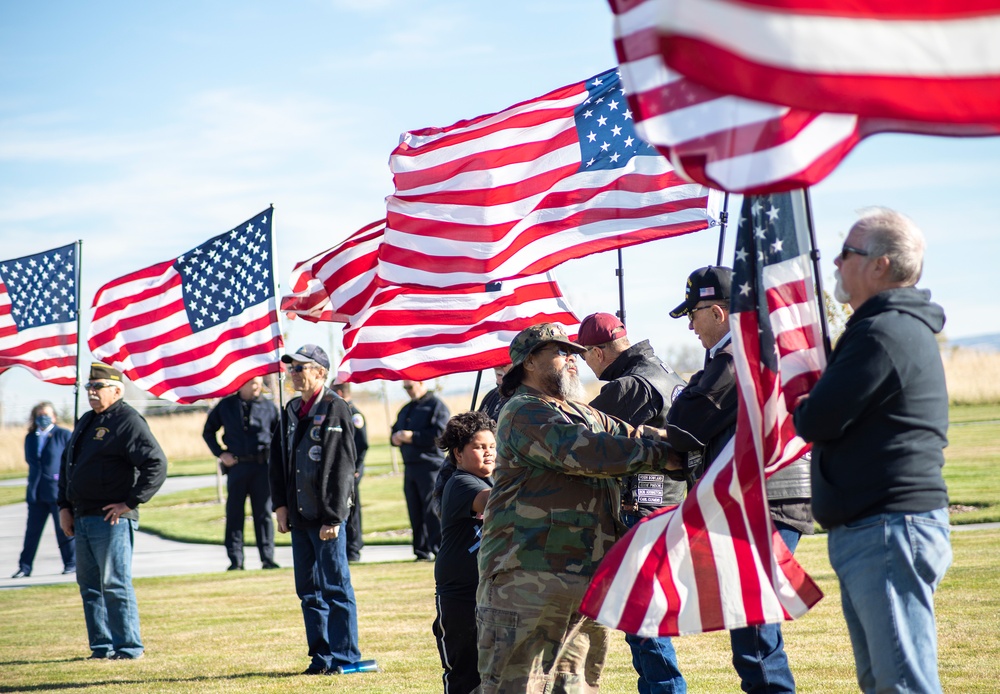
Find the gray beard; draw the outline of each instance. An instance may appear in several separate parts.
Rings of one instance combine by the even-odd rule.
[[[571,374],[568,370],[568,363],[560,370],[553,370],[544,376],[543,383],[545,392],[550,396],[562,400],[582,401],[585,396],[585,392],[577,374]]]
[[[839,269],[835,269],[834,276],[836,282],[834,290],[834,297],[836,301],[842,304],[847,304],[850,302],[851,298],[850,294],[843,288],[842,279]]]

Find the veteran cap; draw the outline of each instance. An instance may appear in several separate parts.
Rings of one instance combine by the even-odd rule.
[[[691,273],[687,280],[685,300],[670,312],[671,317],[680,318],[690,313],[700,301],[724,302],[728,301],[731,295],[732,271],[729,267],[708,266],[697,270]]]
[[[101,380],[107,380],[114,381],[119,383],[123,382],[123,377],[121,372],[106,364],[99,362],[93,362],[90,367],[89,378],[90,381]]]
[[[287,364],[296,363],[314,363],[328,370],[330,367],[330,361],[328,356],[324,350],[315,344],[305,344],[292,354],[286,354],[281,357],[281,361]]]

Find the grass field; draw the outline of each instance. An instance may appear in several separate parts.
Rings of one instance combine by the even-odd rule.
[[[74,584],[0,591],[0,692],[291,692],[336,690],[345,693],[440,692],[440,666],[430,627],[434,611],[432,564],[407,563],[352,566],[358,605],[362,655],[378,660],[383,672],[330,679],[297,676],[308,663],[300,612],[290,570],[135,580],[147,657],[137,662],[89,661],[79,595]],[[1000,577],[994,562],[1000,547],[1000,530],[977,530],[953,534],[955,560],[937,594],[941,673],[945,692],[995,692],[1000,678]],[[806,538],[796,555],[826,595],[807,615],[784,626],[786,646],[800,692],[856,692],[852,658],[835,580],[827,560],[823,538]],[[714,633],[675,639],[679,660],[692,692],[739,692],[726,634]],[[635,681],[623,637],[614,636],[601,690],[613,693],[635,692]]]

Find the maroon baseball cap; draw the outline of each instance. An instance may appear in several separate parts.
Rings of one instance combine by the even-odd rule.
[[[618,318],[608,313],[595,313],[584,318],[580,326],[577,339],[578,344],[588,347],[606,344],[627,335],[626,328]]]

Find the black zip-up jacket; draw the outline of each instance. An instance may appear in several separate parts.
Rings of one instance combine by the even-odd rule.
[[[811,468],[813,513],[822,526],[830,528],[879,513],[921,513],[947,507],[948,496],[942,473],[948,421],[948,397],[943,367],[935,335],[943,329],[945,317],[942,307],[931,302],[929,292],[911,287],[887,290],[870,298],[851,316],[825,371],[809,395],[794,411],[794,420],[799,436],[814,443]]]
[[[153,436],[144,418],[123,400],[119,400],[100,414],[90,411],[83,415],[75,427],[64,454],[59,483],[59,507],[73,510],[74,516],[104,515],[103,507],[110,504],[125,502],[131,510],[121,517],[138,520],[138,505],[149,501],[162,485],[166,477],[167,460],[160,446]]]
[[[316,527],[324,525],[338,525],[347,519],[353,499],[356,452],[351,410],[342,398],[325,387],[305,416],[299,417],[302,397],[293,398],[283,410],[280,424],[285,430],[284,437],[277,431],[271,448],[269,474],[273,507],[287,507],[289,524],[293,527]]]

